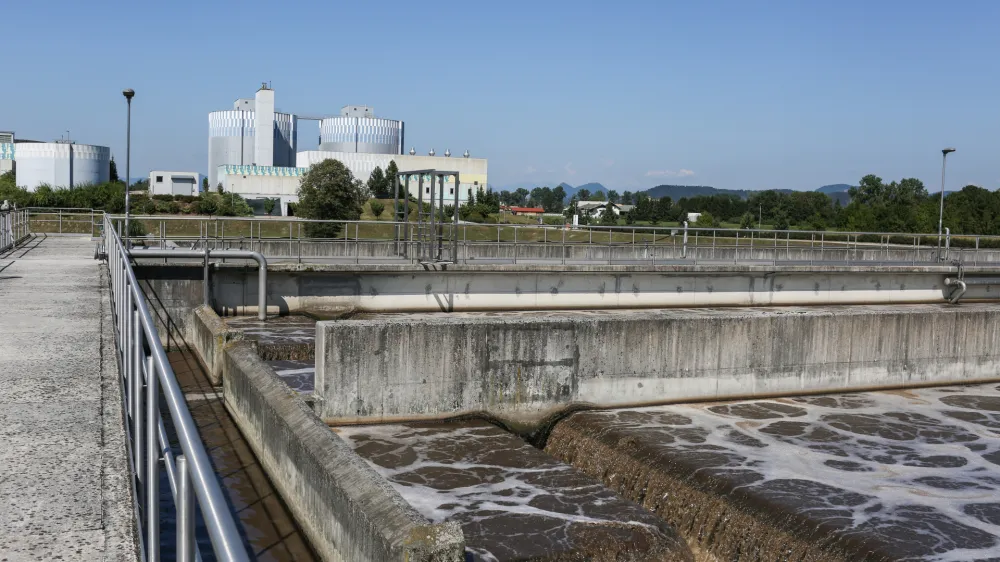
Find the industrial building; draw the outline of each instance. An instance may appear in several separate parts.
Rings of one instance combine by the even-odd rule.
[[[310,116],[276,112],[274,90],[264,83],[253,99],[243,98],[235,100],[233,109],[209,113],[209,182],[212,187],[222,184],[224,190],[241,194],[256,209],[264,198],[280,199],[280,214],[287,215],[289,204],[298,201],[297,193],[301,176],[313,165],[328,159],[340,160],[358,180],[366,181],[377,166],[383,170],[394,160],[399,171],[432,169],[460,173],[459,199],[464,201],[481,186],[487,186],[487,159],[472,158],[467,150],[462,158],[451,158],[451,152],[446,150],[443,156],[437,156],[432,148],[427,156],[417,155],[414,148],[404,155],[405,129],[403,121],[377,117],[372,107],[365,105],[345,105],[337,116]],[[299,152],[298,120],[319,121],[318,147]],[[446,183],[446,197],[454,197],[454,184]],[[413,196],[417,198],[418,182],[413,180],[410,187]],[[429,178],[427,178],[425,198],[429,193]],[[262,131],[270,131],[271,135],[257,135]]]
[[[14,170],[16,174],[16,184],[34,192],[40,185],[48,185],[54,188],[72,188],[83,185],[109,182],[111,153],[110,148],[94,145],[78,144],[70,140],[63,140],[52,142],[40,142],[17,139],[13,132],[0,132],[0,173]]]
[[[149,175],[149,189],[151,195],[178,195],[197,196],[200,192],[200,174],[196,172],[191,172],[151,171]]]

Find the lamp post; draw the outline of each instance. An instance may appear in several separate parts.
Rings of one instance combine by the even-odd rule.
[[[126,160],[125,202],[125,230],[124,234],[126,241],[126,246],[128,245],[130,210],[130,188],[129,184],[130,178],[130,123],[131,101],[135,94],[133,89],[129,88],[122,91],[123,96],[126,98],[128,107],[127,112],[127,137]]]
[[[943,219],[943,209],[945,190],[945,180],[946,158],[948,154],[956,151],[956,149],[951,147],[942,149],[942,174],[940,200],[939,220],[938,237],[938,248],[942,247],[941,246]]]

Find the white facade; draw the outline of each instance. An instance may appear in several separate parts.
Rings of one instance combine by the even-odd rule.
[[[225,192],[237,193],[246,199],[254,209],[262,207],[254,200],[262,200],[266,198],[278,199],[280,204],[276,206],[276,214],[283,216],[288,216],[288,203],[298,203],[298,190],[301,178],[308,170],[303,168],[246,166],[220,166],[216,172]]]
[[[149,187],[151,195],[180,195],[197,196],[200,192],[200,174],[196,172],[151,171],[149,175]]]
[[[276,112],[274,91],[263,85],[253,99],[242,98],[235,100],[233,109],[209,113],[209,139],[208,170],[210,187],[214,188],[222,179],[216,176],[218,168],[223,165],[294,166],[297,147],[297,117],[293,114]]]
[[[341,161],[352,173],[355,177],[366,183],[373,170],[378,167],[385,171],[391,161],[395,161],[400,172],[429,169],[458,172],[461,183],[459,193],[459,201],[466,201],[470,190],[475,194],[481,185],[485,190],[488,178],[488,168],[487,159],[475,158],[408,155],[376,154],[318,151],[304,151],[297,154],[297,164],[299,168],[306,168],[328,159]],[[414,177],[410,182],[410,194],[419,199],[418,179]],[[446,183],[445,199],[454,199],[453,182],[449,179]],[[429,178],[424,179],[424,200],[430,196]]]
[[[110,178],[110,148],[101,146],[56,142],[52,143],[17,143],[14,156],[17,168],[17,184],[33,192],[40,185],[48,185],[54,188],[71,188],[84,185],[108,182]]]

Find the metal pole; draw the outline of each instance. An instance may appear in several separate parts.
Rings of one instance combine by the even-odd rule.
[[[209,256],[209,251],[206,247],[204,250],[203,271],[203,303],[206,307],[210,306],[210,279]]]
[[[195,532],[195,498],[190,476],[186,457],[182,454],[176,457],[176,471],[178,476],[177,491],[177,528],[176,533],[177,544],[176,561],[181,562],[194,562],[195,558],[194,540]]]
[[[125,248],[129,247],[130,204],[130,146],[130,120],[131,100],[135,93],[130,87],[122,92],[127,101],[127,137],[126,160],[125,196]]]
[[[946,158],[949,153],[956,150],[952,148],[946,148],[942,150],[942,174],[940,198],[939,220],[938,237],[938,241],[939,259],[940,257],[940,250],[942,234],[943,216],[943,209],[945,190],[945,182]]]
[[[418,239],[417,246],[417,260],[422,259],[424,253],[423,242],[422,243],[424,226],[423,215],[423,196],[424,192],[423,181],[423,174],[420,174],[418,178],[418,213],[417,230],[416,234]]]
[[[397,173],[393,179],[393,214],[392,212],[393,221],[394,253],[398,254],[398,245],[399,229],[398,225],[399,221],[399,208],[398,204],[399,186],[399,174]]]
[[[151,361],[151,368],[147,375],[146,411],[147,415],[146,424],[146,459],[147,479],[145,483],[146,491],[147,538],[146,542],[147,562],[156,562],[160,561],[159,550],[160,539],[159,534],[159,471],[160,447],[158,441],[158,420],[159,416],[157,366]]]
[[[460,181],[460,176],[457,172],[454,177],[455,181],[455,186],[453,216],[453,224],[452,257],[452,261],[457,264],[458,262],[458,237],[459,215],[459,203]]]

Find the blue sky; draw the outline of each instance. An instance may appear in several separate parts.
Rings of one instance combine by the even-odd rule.
[[[20,137],[51,141],[68,131],[77,141],[111,146],[124,173],[124,87],[133,87],[133,177],[155,169],[207,171],[207,112],[231,107],[234,98],[251,95],[262,80],[272,81],[280,110],[304,113],[335,113],[344,104],[370,104],[380,115],[406,121],[407,146],[488,157],[493,186],[527,182],[579,184],[596,180],[616,189],[643,189],[662,183],[700,184],[733,189],[812,189],[828,183],[850,183],[870,172],[891,180],[914,175],[935,192],[940,187],[940,148],[953,144],[959,151],[949,157],[948,190],[970,183],[993,189],[1000,187],[998,87],[1000,83],[1000,1],[862,1],[446,2],[292,2],[179,0],[153,3],[104,0],[98,3],[52,0],[10,3],[2,11],[7,56],[0,70],[0,130],[14,129]],[[300,150],[314,147],[317,127],[305,122],[299,135]]]

